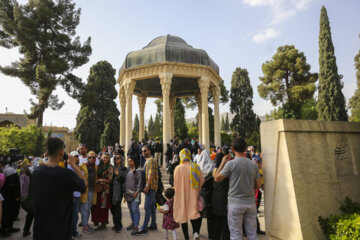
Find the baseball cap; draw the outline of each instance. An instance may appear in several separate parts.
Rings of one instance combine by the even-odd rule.
[[[70,156],[79,156],[79,153],[76,151],[72,151],[70,154]]]

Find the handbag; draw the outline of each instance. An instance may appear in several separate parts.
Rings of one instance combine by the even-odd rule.
[[[205,204],[205,202],[202,196],[199,196],[198,201],[197,199],[197,204],[198,210],[199,212],[203,211]]]

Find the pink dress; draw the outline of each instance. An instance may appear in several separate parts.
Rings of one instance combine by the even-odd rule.
[[[165,204],[169,206],[169,212],[164,214],[163,217],[163,229],[170,230],[174,230],[174,229],[179,227],[179,224],[175,222],[174,218],[173,217],[173,199],[169,199]]]

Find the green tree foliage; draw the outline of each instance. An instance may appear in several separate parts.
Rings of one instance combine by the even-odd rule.
[[[225,123],[225,130],[228,131],[230,130],[230,126],[228,113],[227,112],[226,116],[225,120],[226,118]]]
[[[275,106],[279,106],[289,113],[283,116],[283,118],[300,118],[301,114],[297,111],[299,106],[309,99],[313,98],[315,90],[315,83],[317,80],[317,74],[309,72],[311,67],[306,61],[306,58],[303,52],[299,52],[293,45],[285,45],[278,48],[271,61],[267,61],[262,65],[262,69],[264,76],[260,77],[261,84],[258,87],[259,96],[269,101]]]
[[[137,114],[135,114],[134,124],[133,129],[134,132],[139,133],[139,119]]]
[[[162,125],[161,116],[163,116],[158,114],[160,113],[156,113],[155,117],[154,126],[154,135],[157,137],[162,137]]]
[[[33,155],[37,156],[41,156],[44,150],[43,147],[43,142],[40,143],[40,149],[38,149],[39,145],[38,143],[38,139],[43,139],[43,135],[41,138],[42,133],[41,129],[33,125],[22,128],[14,127],[16,126],[10,127],[4,127],[0,128],[0,155],[5,156],[9,154],[8,150],[11,148],[20,148],[22,154],[29,156]]]
[[[318,220],[321,227],[324,233],[328,239],[333,240],[347,240],[360,239],[360,204],[357,202],[353,202],[350,198],[346,197],[345,202],[339,209],[343,212],[340,214],[332,214],[327,218],[319,217]]]
[[[225,128],[225,123],[223,115],[221,118],[221,130],[223,131],[227,130]]]
[[[175,135],[179,137],[179,139],[184,140],[188,137],[187,132],[188,134],[188,129],[186,124],[185,113],[185,109],[181,99],[176,99],[176,101],[174,111],[174,121]]]
[[[350,99],[349,104],[349,109],[351,109],[351,114],[350,121],[359,122],[360,122],[360,49],[358,53],[354,58],[356,71],[357,87],[354,94]]]
[[[0,71],[7,75],[20,78],[25,85],[30,88],[31,94],[37,97],[37,102],[30,100],[32,105],[29,117],[38,119],[37,125],[41,128],[43,120],[43,114],[45,109],[49,107],[54,110],[58,110],[63,106],[64,102],[59,102],[58,96],[52,93],[59,85],[72,97],[79,99],[84,87],[81,79],[74,75],[72,71],[77,68],[88,62],[90,56],[92,51],[89,37],[82,45],[75,31],[80,19],[80,9],[76,9],[74,3],[70,0],[55,1],[47,0],[28,1],[25,5],[21,5],[15,0],[2,0],[0,3],[0,46],[10,49],[13,48],[18,48],[21,55],[20,59],[5,67],[1,66]]]
[[[341,81],[342,75],[338,74],[338,69],[337,67],[334,46],[332,40],[330,26],[326,8],[323,6],[321,10],[320,21],[319,46],[319,93],[317,105],[318,116],[319,120],[338,121],[348,121],[348,116],[345,107],[345,98],[342,92],[343,84]]]
[[[114,77],[115,73],[115,69],[112,68],[111,64],[106,61],[100,61],[91,67],[89,76],[87,80],[88,81],[83,95],[80,101],[81,107],[77,117],[77,124],[75,130],[75,137],[79,142],[84,143],[88,146],[89,150],[94,150],[98,151],[104,145],[113,145],[118,141],[119,131],[119,114],[115,101],[117,94],[115,87],[116,81]]]
[[[307,100],[303,103],[286,103],[281,107],[270,112],[273,119],[300,119],[315,120],[318,118],[318,114],[316,108],[316,102],[313,98]]]
[[[231,146],[232,144],[232,134],[230,133],[225,132],[221,132],[221,141],[222,145]]]
[[[251,86],[249,77],[247,69],[243,69],[239,67],[235,69],[235,70],[232,76],[230,95],[231,102],[230,103],[230,109],[231,113],[236,114],[232,120],[231,124],[231,128],[235,134],[247,140],[249,137],[254,135],[253,132],[258,131],[257,124],[257,118],[253,110],[253,90]]]
[[[198,138],[199,134],[198,127],[197,127],[192,124],[189,126],[188,127],[188,132],[187,134],[189,138]]]
[[[150,115],[150,119],[148,123],[148,133],[150,137],[154,135],[155,133],[154,127],[154,123],[152,115]]]
[[[227,103],[229,100],[229,92],[226,88],[224,84],[224,80],[220,80],[219,84],[220,90],[220,103]],[[186,108],[193,109],[197,107],[197,103],[196,102],[195,97],[183,97],[182,100],[185,105]],[[209,91],[208,100],[209,103],[213,103],[213,97],[211,91]]]
[[[211,107],[208,107],[208,112],[209,126],[209,130],[210,142],[214,143],[214,118],[213,111]]]

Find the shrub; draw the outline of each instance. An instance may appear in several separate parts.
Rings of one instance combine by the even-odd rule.
[[[327,218],[319,217],[319,223],[324,233],[328,239],[333,240],[347,240],[360,239],[360,204],[356,202],[353,202],[350,198],[346,197],[344,204],[339,208],[343,213],[341,214],[331,215]]]

